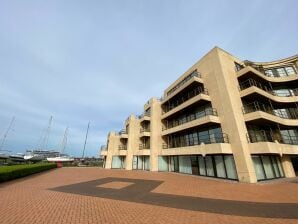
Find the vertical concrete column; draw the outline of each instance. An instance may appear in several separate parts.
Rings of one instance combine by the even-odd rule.
[[[204,84],[209,91],[213,106],[217,109],[221,122],[221,126],[224,133],[228,134],[234,157],[239,181],[253,183],[257,182],[256,176],[251,157],[246,136],[247,131],[242,110],[242,104],[238,87],[239,85],[234,67],[234,58],[225,52],[217,48],[215,48],[205,56],[204,61],[205,61],[202,65],[203,69],[202,73]]]
[[[295,173],[292,163],[290,156],[284,155],[281,157],[281,161],[285,176],[286,177],[294,177],[296,176]]]
[[[151,112],[150,127],[151,131],[150,140],[150,170],[153,171],[158,171],[158,156],[161,152],[162,144],[161,131],[162,133],[161,112],[161,105],[160,101],[155,98],[151,98]]]
[[[132,170],[132,164],[134,152],[138,150],[139,144],[138,146],[139,142],[140,125],[139,121],[134,115],[131,115],[128,120],[126,124],[127,125],[128,123],[128,140],[127,145],[126,164],[126,170]]]
[[[107,146],[107,154],[105,168],[107,169],[111,169],[112,167],[112,157],[117,154],[117,151],[120,140],[119,136],[114,132],[110,132],[108,135],[108,140],[109,142]]]

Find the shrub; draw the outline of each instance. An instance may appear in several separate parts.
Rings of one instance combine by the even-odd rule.
[[[54,163],[38,163],[40,164],[35,164],[17,165],[0,167],[0,183],[6,181],[22,177],[30,175],[36,173],[44,171],[51,169],[56,168],[56,164]]]

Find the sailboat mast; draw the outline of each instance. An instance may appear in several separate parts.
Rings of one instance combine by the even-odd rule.
[[[11,129],[13,124],[15,120],[15,116],[13,116],[11,121],[8,127],[8,128],[5,133],[2,139],[0,147],[0,150],[1,152],[4,145],[5,141],[10,130]]]
[[[63,139],[61,145],[61,151],[60,149],[61,154],[63,154],[67,144],[68,130],[68,126],[65,130]]]
[[[45,150],[47,148],[50,132],[51,126],[53,118],[52,115],[49,120],[49,122],[46,133],[45,134],[44,138],[42,142],[42,145],[41,150]]]
[[[85,151],[87,140],[89,129],[90,125],[90,121],[89,121],[86,134],[84,146],[82,158],[84,158]]]

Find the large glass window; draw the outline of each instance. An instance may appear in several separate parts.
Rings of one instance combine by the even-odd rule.
[[[217,176],[218,177],[222,178],[226,178],[226,172],[224,163],[222,155],[216,155],[218,156],[214,156],[215,163]]]
[[[289,75],[294,75],[295,73],[295,71],[293,67],[289,66],[287,67],[285,67],[286,73]]]
[[[199,175],[199,169],[198,165],[197,156],[192,156],[190,157],[191,161],[192,174],[197,175]]]
[[[226,178],[236,180],[238,179],[234,160],[233,155],[209,155],[204,157],[202,156],[195,156],[197,155],[190,156],[177,156],[159,157],[159,171],[167,171],[185,173],[189,174],[205,176],[221,178]],[[170,163],[167,166],[167,160]]]
[[[123,156],[113,156],[112,159],[112,168],[119,169],[121,169],[125,167],[125,157]]]
[[[158,159],[158,163],[159,171],[168,171],[168,161],[167,157],[163,156],[159,156]]]
[[[179,172],[183,173],[187,173],[192,174],[191,158],[190,156],[179,156]]]
[[[267,156],[261,156],[261,158],[264,168],[267,179],[271,179],[275,177],[274,174],[273,168],[269,157]]]
[[[253,155],[252,158],[256,174],[257,178],[257,180],[261,180],[279,178],[284,176],[284,175],[282,167],[280,163],[280,160],[278,156],[268,155],[264,155],[258,156],[260,155]]]
[[[228,178],[233,179],[237,179],[237,175],[236,168],[233,156],[231,155],[225,155],[224,158],[225,164],[227,175]]]
[[[295,69],[291,66],[287,66],[285,67],[273,68],[265,70],[265,75],[271,77],[281,77],[288,76],[296,74]]]
[[[206,176],[206,167],[204,158],[201,156],[198,157],[199,167],[199,171],[200,175]]]
[[[257,180],[262,180],[266,179],[264,170],[261,159],[259,156],[253,156],[252,158],[256,174],[257,178]]]
[[[150,156],[144,156],[145,160],[144,167],[145,170],[150,170]]]
[[[207,176],[215,176],[213,164],[212,157],[210,156],[206,156],[205,158],[206,166]]]

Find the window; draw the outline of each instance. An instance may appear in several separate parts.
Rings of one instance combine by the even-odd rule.
[[[275,76],[274,75],[272,70],[265,70],[265,72],[266,76],[271,77]]]
[[[212,157],[210,156],[206,156],[205,158],[206,166],[207,176],[215,176],[213,164]]]
[[[285,67],[286,73],[289,75],[294,75],[295,73],[295,71],[293,67],[289,66],[287,67]]]
[[[282,77],[287,76],[286,72],[284,68],[278,68],[276,69],[279,76]]]
[[[238,71],[244,68],[245,67],[236,62],[234,62],[235,64],[235,70]]]
[[[265,70],[265,75],[269,77],[283,77],[292,75],[296,74],[294,67],[290,66],[286,66],[286,67],[273,68]]]
[[[218,156],[214,156],[215,164],[216,169],[217,177],[224,178],[226,178],[226,174],[225,167],[223,159],[224,158],[220,155],[216,155]]]
[[[281,165],[280,160],[278,156],[272,156],[264,155],[258,156],[260,155],[254,155],[256,156],[252,156],[252,159],[254,166],[257,178],[257,180],[261,181],[262,180],[279,178],[284,176],[283,170]]]
[[[158,159],[158,167],[159,171],[168,171],[168,162],[167,157],[161,156],[159,156]]]

